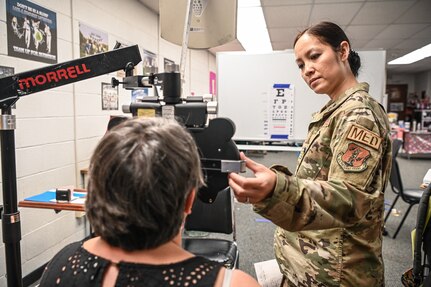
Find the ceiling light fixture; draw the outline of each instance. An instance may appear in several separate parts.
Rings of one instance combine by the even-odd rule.
[[[259,53],[272,52],[272,49],[266,24],[261,5],[260,0],[238,0],[237,38],[247,52],[257,52]]]
[[[431,56],[431,44],[429,44],[425,46],[407,54],[403,56],[388,62],[389,65],[395,65],[410,64]]]

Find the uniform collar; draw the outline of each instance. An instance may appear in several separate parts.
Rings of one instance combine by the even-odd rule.
[[[312,123],[320,121],[323,118],[330,114],[345,102],[350,96],[359,91],[364,91],[368,93],[369,89],[369,84],[364,82],[362,82],[347,90],[341,95],[334,100],[331,99],[320,111],[314,114],[313,115]]]

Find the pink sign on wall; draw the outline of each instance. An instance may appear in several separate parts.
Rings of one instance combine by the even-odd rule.
[[[209,77],[209,93],[213,95],[216,95],[216,73],[211,71],[210,70]]]

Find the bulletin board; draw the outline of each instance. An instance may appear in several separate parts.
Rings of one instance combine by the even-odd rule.
[[[252,54],[244,52],[223,52],[217,53],[217,86],[218,116],[230,118],[237,126],[233,140],[256,141],[303,141],[307,135],[308,125],[314,112],[318,112],[329,100],[329,96],[315,94],[302,79],[292,49],[281,52],[276,52],[265,54]],[[361,56],[362,66],[359,72],[358,80],[368,82],[370,86],[370,94],[386,107],[384,92],[386,83],[385,62],[385,51],[363,51],[357,53]]]

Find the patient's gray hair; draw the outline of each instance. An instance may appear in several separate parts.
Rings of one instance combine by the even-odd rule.
[[[172,239],[179,232],[183,218],[186,197],[193,188],[197,189],[203,185],[203,180],[198,150],[193,138],[185,128],[175,121],[162,118],[145,118],[127,120],[115,127],[106,134],[97,146],[91,159],[89,171],[88,196],[86,203],[86,209],[89,220],[95,233],[100,236],[110,244],[128,250],[150,249],[158,246]]]

